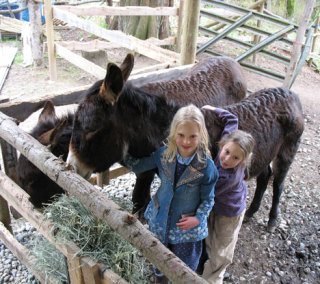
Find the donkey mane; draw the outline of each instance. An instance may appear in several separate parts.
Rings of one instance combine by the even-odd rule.
[[[165,109],[168,111],[173,109],[177,109],[179,106],[177,103],[171,100],[167,100],[167,97],[163,95],[151,94],[139,88],[135,88],[131,83],[127,83],[125,86],[119,99],[117,102],[117,107],[119,111],[125,114],[128,109],[134,110],[140,114],[146,117],[151,117],[154,115],[161,115],[161,111]]]

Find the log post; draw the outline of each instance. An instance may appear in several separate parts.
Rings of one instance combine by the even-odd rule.
[[[180,0],[179,3],[179,10],[178,23],[176,39],[176,52],[180,53],[181,51],[181,40],[182,24],[183,16],[184,4],[185,0]]]
[[[51,1],[49,0],[44,0],[44,7],[46,22],[46,33],[47,39],[48,57],[50,80],[55,81],[57,80],[57,74],[56,59],[54,43],[54,38],[53,19],[53,15]]]
[[[319,36],[318,34],[320,22],[320,17],[319,15],[316,22],[316,26],[314,30],[314,38],[313,38],[311,51],[312,53],[315,52],[317,45],[317,41]]]
[[[182,65],[191,64],[195,63],[197,43],[198,31],[198,27],[200,11],[200,0],[195,0],[193,1],[185,1],[183,5],[182,20],[181,39],[181,43],[180,64]]]
[[[265,1],[258,0],[255,4],[257,4],[258,5],[253,8],[250,9],[256,9],[258,12],[263,13],[264,5]],[[254,35],[254,40],[253,38],[254,45],[258,44],[260,42],[261,38],[261,36],[259,35]],[[256,52],[253,56],[253,63],[256,64],[257,55]],[[257,28],[260,28],[261,26],[261,20],[257,20]]]
[[[4,170],[10,178],[12,178],[15,182],[17,178],[16,171],[17,154],[15,148],[14,148],[9,144],[7,142],[0,138],[0,141],[2,157],[4,166]],[[12,233],[11,221],[10,212],[7,201],[1,196],[0,197],[0,220],[8,230]]]
[[[11,222],[9,209],[7,201],[0,195],[0,222],[2,222],[5,227],[11,234],[13,233],[11,225]]]
[[[93,215],[107,223],[110,227],[137,248],[147,258],[161,270],[172,282],[180,284],[187,283],[198,283],[204,284],[208,282],[199,276],[187,266],[167,248],[131,214],[124,210],[108,198],[92,185],[81,177],[68,169],[63,161],[55,156],[44,146],[28,134],[18,128],[13,120],[0,112],[0,136],[12,145],[50,178],[67,191],[71,196],[75,196]]]
[[[4,165],[4,170],[7,175],[14,181],[17,182],[16,163],[17,165],[17,154],[16,149],[4,140],[0,138],[0,142],[1,148],[2,157]]]
[[[30,37],[31,43],[31,47],[33,60],[33,64],[36,66],[42,66],[43,64],[43,51],[41,38],[42,32],[42,27],[41,18],[40,7],[39,3],[33,0],[29,0],[28,3],[29,16],[30,26],[30,31],[31,35]]]
[[[302,18],[299,27],[297,31],[297,35],[292,47],[291,54],[291,58],[289,66],[283,83],[283,87],[285,88],[289,88],[292,86],[294,73],[295,70],[301,54],[301,50],[303,45],[305,33],[312,13],[315,1],[316,0],[308,0],[306,4]]]

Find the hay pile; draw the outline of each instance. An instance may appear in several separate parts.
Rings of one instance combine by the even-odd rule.
[[[57,242],[63,243],[73,241],[80,249],[77,256],[87,256],[95,260],[104,264],[126,280],[131,283],[149,283],[148,279],[150,275],[150,266],[138,251],[131,244],[124,240],[107,225],[96,218],[75,198],[71,198],[62,196],[51,204],[48,205],[44,212],[45,217],[54,222]],[[55,250],[50,243],[45,240],[36,240],[34,243],[33,252],[38,259],[35,265],[53,276],[61,282],[67,282],[68,276],[64,256]],[[118,204],[129,209],[128,201],[123,204],[123,199],[122,204]]]

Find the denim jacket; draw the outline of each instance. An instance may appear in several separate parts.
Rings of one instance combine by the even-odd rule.
[[[151,156],[137,160],[126,158],[125,163],[136,173],[143,172],[157,167],[161,183],[160,187],[152,198],[145,212],[145,217],[148,222],[150,231],[158,237],[161,242],[175,244],[179,243],[199,241],[207,237],[208,233],[207,224],[207,218],[214,204],[214,187],[218,177],[218,172],[211,158],[207,157],[204,162],[200,162],[196,155],[181,176],[174,187],[174,182],[176,163],[176,159],[172,162],[168,162],[163,158],[163,154],[166,149],[166,145],[154,152]],[[201,224],[189,230],[183,230],[177,227],[176,224],[183,214],[197,217]]]

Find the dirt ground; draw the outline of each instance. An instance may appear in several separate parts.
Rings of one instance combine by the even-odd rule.
[[[320,197],[319,193],[320,171],[320,126],[319,122],[320,114],[320,76],[308,67],[304,67],[293,86],[292,90],[298,93],[303,105],[305,117],[305,129],[299,151],[291,168],[286,180],[286,186],[281,199],[281,213],[278,226],[274,233],[267,233],[266,226],[272,197],[271,182],[264,197],[261,208],[252,221],[243,225],[235,253],[234,262],[227,271],[226,282],[235,283],[320,283]],[[69,64],[62,59],[58,59],[58,82],[49,82],[48,68],[23,67],[14,63],[9,73],[1,94],[11,100],[22,99],[31,95],[44,95],[78,86],[89,84],[97,80],[94,77]],[[266,87],[280,86],[282,83],[247,72],[248,88],[253,91]],[[111,60],[118,63],[124,58],[126,50],[116,50],[107,55]],[[145,57],[137,56],[135,68],[140,68],[151,63]],[[254,191],[254,182],[250,180],[248,203],[251,199]]]

